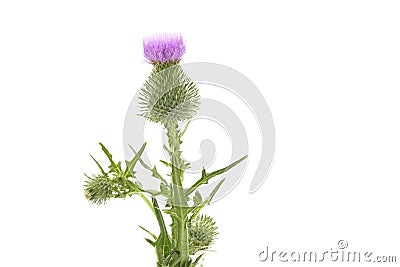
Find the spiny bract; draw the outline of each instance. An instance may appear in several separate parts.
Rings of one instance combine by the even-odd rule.
[[[204,215],[200,215],[202,216],[197,216],[190,222],[188,224],[190,254],[193,255],[199,251],[208,250],[213,244],[218,233],[217,231],[218,227],[215,226],[215,222],[210,216]]]
[[[105,204],[109,199],[113,197],[113,187],[111,182],[109,178],[105,176],[100,174],[96,174],[91,177],[88,177],[88,179],[85,183],[85,195],[88,200],[94,204],[99,204],[97,205]]]
[[[176,64],[159,71],[155,68],[150,76],[141,89],[139,100],[139,106],[142,112],[140,115],[153,122],[160,123],[165,125],[169,122],[175,122],[187,120],[195,116],[200,104],[200,98],[197,86],[184,71],[180,65]]]

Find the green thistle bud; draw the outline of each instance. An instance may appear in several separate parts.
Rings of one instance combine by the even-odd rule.
[[[99,205],[104,204],[111,198],[113,197],[113,187],[111,182],[109,178],[103,175],[98,174],[96,175],[91,176],[93,177],[88,177],[88,179],[85,183],[85,195],[86,197],[91,203]]]
[[[189,242],[190,252],[191,256],[200,251],[207,250],[213,245],[216,238],[217,232],[218,227],[215,226],[215,222],[210,216],[204,215],[195,217],[191,222],[188,223]]]
[[[156,64],[151,75],[144,84],[141,90],[139,99],[140,101],[139,106],[142,112],[140,115],[153,122],[160,123],[165,125],[170,122],[176,123],[175,122],[187,120],[195,116],[200,104],[200,98],[197,86],[184,71],[179,64],[169,64],[161,66]]]

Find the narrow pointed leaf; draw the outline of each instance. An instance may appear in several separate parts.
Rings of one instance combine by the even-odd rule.
[[[213,172],[207,174],[204,168],[203,167],[202,173],[202,177],[193,184],[186,192],[187,195],[189,195],[195,191],[199,186],[203,184],[207,184],[210,179],[225,172],[226,172],[247,158],[247,155],[244,156],[231,164],[223,168]]]
[[[155,247],[155,242],[147,238],[145,238],[145,242],[146,240],[151,246]]]
[[[152,176],[156,178],[161,180],[163,183],[168,184],[164,178],[161,175],[156,168],[155,164],[153,168],[152,168],[148,165],[139,157],[139,161],[142,166],[146,169],[152,172]],[[130,147],[131,149],[134,153],[136,156],[138,153],[131,145]]]
[[[216,186],[204,202],[197,206],[192,207],[192,210],[193,214],[190,219],[190,221],[198,215],[203,208],[207,205],[209,205],[215,195],[219,189],[222,185],[225,180],[226,179],[222,179]]]
[[[194,267],[197,266],[197,265],[202,257],[203,257],[204,254],[199,255],[196,259],[196,260],[190,265]]]
[[[112,156],[111,154],[105,146],[100,142],[101,143],[99,143],[103,151],[109,160],[110,162],[110,168],[115,171],[118,171],[118,167],[116,163],[113,161]]]
[[[152,237],[153,237],[155,241],[157,238],[157,236],[145,228],[143,226],[139,225],[139,229],[140,227],[141,229]]]
[[[99,163],[94,157],[95,156],[90,155],[90,156],[95,162],[98,167],[103,175],[106,175],[106,173],[102,167]]]
[[[144,143],[141,147],[137,153],[133,151],[135,150],[129,145],[129,146],[134,153],[136,155],[132,158],[133,159],[127,162],[129,162],[127,166],[126,167],[125,174],[129,174],[127,173],[131,172],[133,177],[134,172],[133,174],[133,169],[143,153],[146,146],[146,143]]]

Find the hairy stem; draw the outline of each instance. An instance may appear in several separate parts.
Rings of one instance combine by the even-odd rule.
[[[173,223],[172,228],[172,232],[175,243],[174,244],[177,252],[178,252],[177,256],[173,262],[173,266],[178,266],[183,267],[188,265],[189,259],[189,245],[188,240],[187,217],[187,209],[188,205],[185,192],[182,185],[185,165],[181,157],[180,145],[181,143],[177,122],[171,122],[166,125],[169,148],[169,152],[171,160],[171,175],[173,187],[172,204],[172,219]]]

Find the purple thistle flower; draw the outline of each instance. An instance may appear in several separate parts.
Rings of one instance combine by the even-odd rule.
[[[144,55],[151,63],[155,63],[178,62],[185,52],[186,47],[184,43],[183,38],[180,34],[157,34],[159,35],[148,36],[143,39]]]

